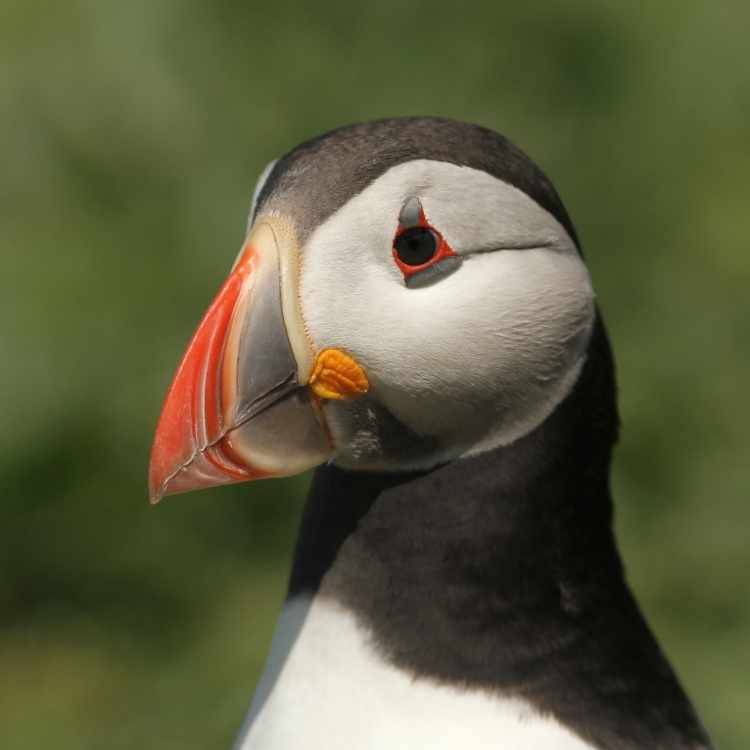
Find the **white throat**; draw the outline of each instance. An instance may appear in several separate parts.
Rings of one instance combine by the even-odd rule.
[[[266,668],[235,750],[353,750],[495,750],[499,747],[515,750],[592,750],[591,746],[553,719],[542,715],[523,701],[457,686],[441,685],[424,678],[416,678],[384,662],[370,642],[369,634],[356,622],[354,616],[331,601],[301,597],[287,602],[280,619]]]

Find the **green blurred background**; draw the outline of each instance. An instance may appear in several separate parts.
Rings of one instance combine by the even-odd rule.
[[[0,487],[0,746],[3,750],[123,748],[227,749],[248,704],[281,600],[306,479],[260,483],[181,496],[149,509],[145,481],[151,436],[162,398],[183,347],[239,249],[254,178],[268,161],[308,137],[346,122],[398,114],[440,114],[478,122],[504,132],[532,155],[555,181],[578,227],[618,357],[624,430],[614,476],[620,538],[633,587],[720,747],[730,750],[750,747],[750,554],[746,434],[750,369],[749,293],[750,68],[747,51],[750,8],[746,3],[531,2],[477,5],[430,2],[327,3],[71,0],[4,4],[0,12]]]

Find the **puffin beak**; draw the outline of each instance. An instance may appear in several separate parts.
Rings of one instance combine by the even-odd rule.
[[[345,353],[330,349],[314,354],[303,325],[297,288],[298,249],[294,231],[286,221],[273,216],[257,223],[251,231],[230,274],[202,320],[185,353],[166,396],[153,443],[149,475],[150,499],[155,504],[165,495],[259,478],[297,474],[329,459],[333,450],[321,408],[325,399],[343,398],[365,392],[369,387],[363,369]]]

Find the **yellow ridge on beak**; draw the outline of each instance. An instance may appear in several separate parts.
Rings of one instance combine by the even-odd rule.
[[[322,399],[340,400],[360,395],[369,392],[369,381],[363,368],[350,356],[338,349],[325,349],[317,355],[309,381],[309,386],[315,395]]]

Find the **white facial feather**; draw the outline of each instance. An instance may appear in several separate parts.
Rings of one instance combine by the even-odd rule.
[[[251,203],[248,215],[246,230],[246,234],[248,233],[253,222],[255,212],[257,205],[258,199],[266,182],[278,160],[273,160],[264,167],[257,180],[252,194]]]
[[[421,468],[442,460],[512,442],[542,422],[571,389],[583,362],[594,315],[593,296],[589,275],[568,234],[555,218],[521,191],[481,171],[442,162],[419,160],[396,165],[354,197],[313,232],[302,252],[300,289],[303,317],[315,347],[346,350],[364,366],[372,384],[372,400],[328,403],[325,408],[337,449],[337,462],[362,468]],[[463,261],[456,271],[425,287],[408,289],[391,253],[401,207],[410,196],[418,196],[430,224],[440,231]],[[417,455],[402,451],[395,459],[367,424],[362,412],[376,401],[415,434],[433,440],[430,451]],[[368,445],[367,450],[353,450],[352,445]]]

